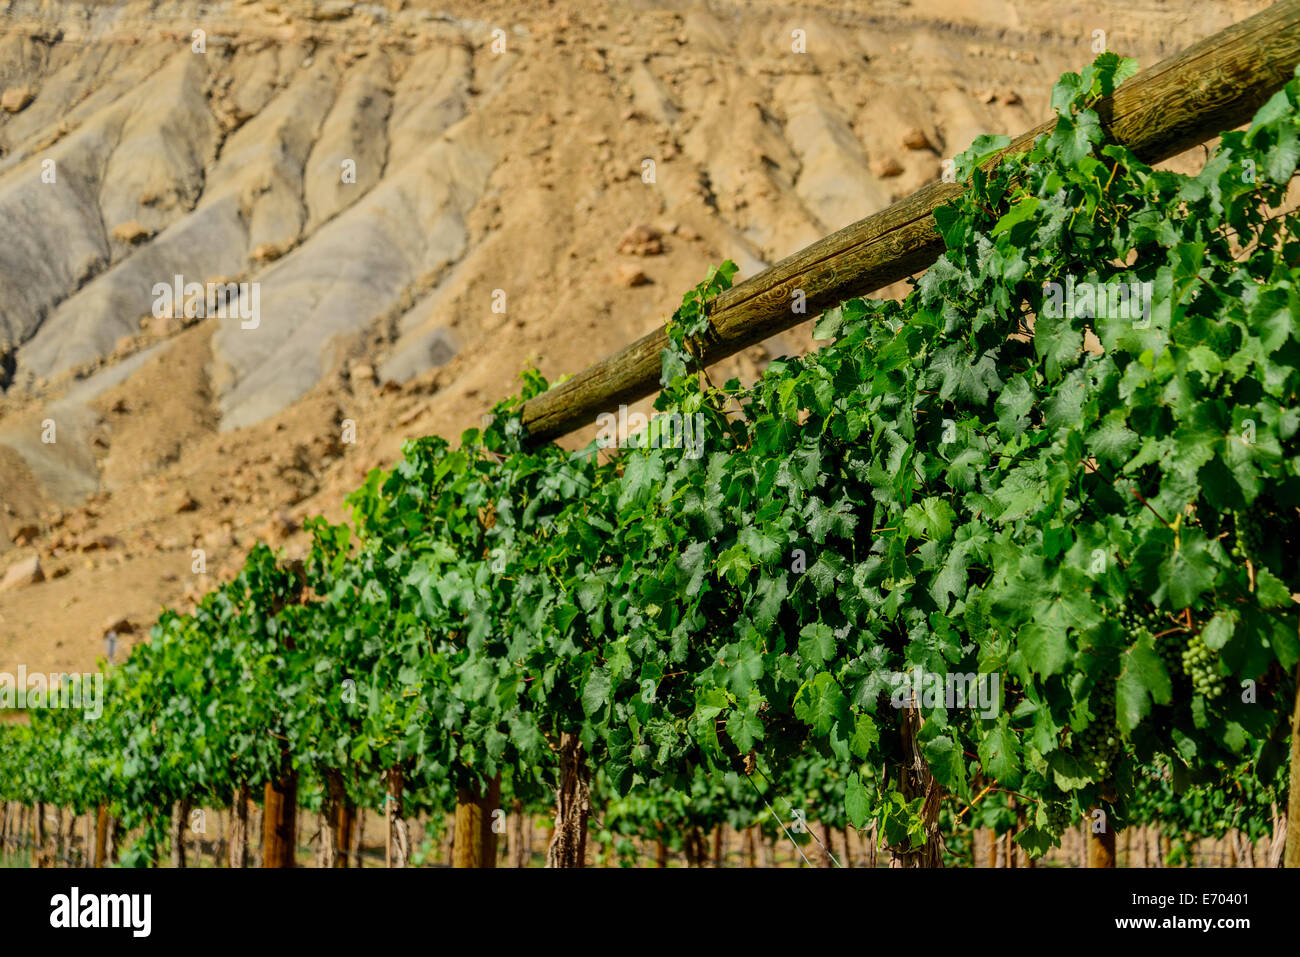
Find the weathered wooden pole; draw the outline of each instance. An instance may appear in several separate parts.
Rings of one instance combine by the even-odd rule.
[[[287,754],[282,757],[280,773],[265,785],[263,807],[262,868],[292,868],[296,865],[297,799],[298,774],[290,768]]]
[[[410,844],[409,833],[404,816],[404,773],[402,767],[393,767],[387,771],[387,789],[385,807],[386,831],[386,868],[407,868],[410,852]]]
[[[241,869],[247,866],[248,832],[248,806],[250,798],[250,787],[246,784],[242,784],[236,788],[232,799],[230,836],[228,844],[228,868]]]
[[[453,866],[460,868],[492,868],[496,866],[497,848],[497,834],[492,830],[493,813],[498,807],[500,800],[500,777],[491,780],[481,792],[467,789],[458,789],[454,828]]]
[[[190,800],[178,800],[172,804],[171,819],[169,829],[170,867],[184,869],[187,865],[184,841],[186,828],[188,823],[190,808]]]
[[[1105,822],[1104,827],[1099,833],[1089,828],[1088,845],[1088,868],[1116,868],[1116,838],[1114,830],[1109,826],[1109,822]]]
[[[1283,1],[1198,43],[1132,78],[1094,108],[1111,136],[1149,164],[1160,161],[1243,123],[1290,78],[1300,58],[1300,0]],[[933,210],[954,200],[964,187],[937,181],[883,210],[818,241],[716,297],[709,311],[713,336],[704,344],[703,359],[709,365],[796,325],[849,298],[863,295],[918,273],[934,262],[944,249],[933,220]],[[659,387],[662,351],[669,343],[662,327],[523,405],[522,420],[533,442],[547,441],[594,423],[596,414],[654,393]],[[1022,152],[1055,126],[1052,119],[1018,136],[1004,152]],[[807,309],[797,314],[790,308],[796,291],[802,291]]]

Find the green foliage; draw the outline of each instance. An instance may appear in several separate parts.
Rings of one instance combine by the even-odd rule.
[[[927,841],[921,798],[898,785],[913,745],[954,807],[974,799],[973,780],[988,780],[1037,802],[1019,839],[1036,854],[1055,841],[1067,821],[1104,802],[1122,819],[1156,773],[1273,781],[1295,690],[1291,679],[1300,651],[1291,593],[1300,591],[1294,546],[1300,483],[1296,216],[1276,212],[1297,164],[1299,79],[1269,100],[1246,132],[1229,132],[1198,176],[1153,170],[1107,136],[1093,103],[1133,73],[1134,64],[1108,54],[1053,89],[1057,127],[1022,156],[997,156],[1006,139],[981,139],[957,163],[968,189],[934,216],[947,250],[902,302],[852,299],[818,321],[819,352],[772,362],[752,388],[698,376],[711,300],[731,286],[735,264],[716,267],[672,316],[652,440],[610,455],[526,444],[517,397],[498,404],[491,425],[465,433],[458,448],[435,436],[407,442],[402,461],[349,496],[351,526],[313,522],[314,548],[300,574],[256,548],[242,574],[184,617],[168,612],[114,678],[103,732],[46,723],[0,736],[0,761],[38,764],[32,734],[53,735],[93,755],[82,801],[113,800],[147,818],[176,798],[218,796],[273,775],[283,748],[305,776],[342,771],[352,800],[375,801],[381,771],[402,767],[416,807],[445,807],[452,791],[504,774],[524,796],[555,783],[559,735],[577,733],[612,802],[608,834],[644,831],[642,795],[698,823],[730,811],[754,821],[771,812],[743,766],[756,759],[774,796],[792,788],[822,822],[876,825],[900,849]],[[913,743],[893,699],[895,676],[996,676],[996,696],[969,708],[926,693],[911,701],[924,721]],[[29,774],[8,789],[28,798],[52,786]],[[545,391],[546,380],[529,370],[522,398]]]

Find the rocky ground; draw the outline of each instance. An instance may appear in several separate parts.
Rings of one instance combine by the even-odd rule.
[[[939,177],[944,162],[982,132],[1019,132],[1047,116],[1053,79],[1090,61],[1098,29],[1110,48],[1150,64],[1268,5],[1265,1],[868,0],[800,5],[740,0],[705,4],[650,0],[599,2],[179,2],[73,3],[0,1],[0,624],[0,671],[86,669],[102,651],[107,628],[140,641],[162,605],[186,606],[238,566],[255,540],[301,552],[305,515],[341,516],[341,499],[372,468],[393,463],[404,437],[473,427],[530,361],[551,377],[581,368],[658,325],[711,262],[733,257],[746,276]],[[257,283],[257,323],[154,307],[178,274],[186,282]],[[724,373],[753,378],[770,357],[810,346],[802,328],[733,358]]]

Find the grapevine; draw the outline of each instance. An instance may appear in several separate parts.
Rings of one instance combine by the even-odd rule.
[[[256,546],[241,572],[185,614],[167,610],[125,664],[112,670],[102,726],[37,712],[29,728],[0,728],[0,770],[30,764],[42,773],[0,775],[5,799],[109,806],[148,836],[133,861],[155,861],[162,817],[179,801],[232,803],[238,794],[294,774],[306,802],[433,809],[497,786],[526,801],[559,787],[581,757],[608,807],[607,840],[646,829],[639,796],[669,794],[674,819],[695,827],[783,814],[777,791],[832,826],[870,827],[901,860],[931,859],[984,780],[1029,802],[974,813],[1029,820],[1016,838],[1031,854],[1045,853],[1080,810],[1106,804],[1118,822],[1143,813],[1153,780],[1253,776],[1251,796],[1271,788],[1294,702],[1300,572],[1274,546],[1290,541],[1300,498],[1300,374],[1293,304],[1300,258],[1294,213],[1275,215],[1295,171],[1300,79],[1287,84],[1245,131],[1230,132],[1196,177],[1151,168],[1107,137],[1093,102],[1133,73],[1136,64],[1108,53],[1055,87],[1056,128],[1020,155],[998,156],[1006,139],[980,138],[957,163],[968,189],[934,216],[947,250],[901,302],[850,299],[818,320],[819,351],[772,362],[753,386],[701,377],[698,344],[709,340],[708,303],[732,283],[734,263],[712,269],[671,320],[653,436],[693,439],[574,451],[528,442],[519,407],[550,387],[537,372],[456,445],[435,435],[410,440],[394,468],[374,471],[348,499],[348,522],[311,521],[312,553],[298,566]],[[1052,297],[1081,283],[1150,286],[1149,316],[1050,306]],[[1252,700],[1224,693],[1237,680],[1253,682]],[[1245,259],[1233,243],[1248,232],[1260,240]]]

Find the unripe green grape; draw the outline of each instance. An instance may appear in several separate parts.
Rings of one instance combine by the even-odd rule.
[[[1107,774],[1122,750],[1123,744],[1117,727],[1115,705],[1115,680],[1107,675],[1093,691],[1092,699],[1094,715],[1087,727],[1075,735],[1075,740],[1084,757],[1093,761],[1103,775]]]
[[[1246,510],[1231,512],[1234,528],[1233,545],[1229,552],[1238,559],[1255,559],[1260,553],[1264,540],[1264,532],[1260,517],[1260,509],[1253,505]]]
[[[1070,824],[1070,809],[1068,804],[1063,802],[1044,801],[1043,806],[1047,829],[1053,834],[1058,835],[1064,832]]]
[[[1226,681],[1220,672],[1218,654],[1206,645],[1201,635],[1196,634],[1188,643],[1183,656],[1183,668],[1191,679],[1194,691],[1212,701],[1220,696],[1226,688]]]

